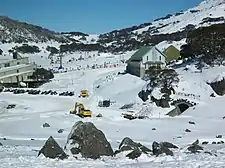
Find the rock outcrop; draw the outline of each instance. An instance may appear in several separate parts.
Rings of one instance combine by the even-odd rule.
[[[134,159],[140,157],[142,153],[148,154],[148,153],[152,151],[145,146],[140,143],[135,142],[131,139],[129,137],[125,137],[121,142],[119,146],[119,150],[118,150],[114,153],[116,154],[126,151],[131,151],[130,153],[125,156],[129,158],[130,159]]]
[[[64,159],[68,157],[61,147],[59,145],[54,139],[51,135],[48,140],[45,143],[41,150],[39,151],[38,156],[41,154],[42,154],[46,157],[50,158],[55,159],[55,158]]]
[[[85,122],[79,121],[74,124],[74,125],[69,135],[68,136],[67,143],[65,147],[68,150],[74,155],[81,154],[83,158],[84,157],[87,158],[96,159],[100,158],[102,156],[113,156],[114,153],[112,148],[110,144],[107,140],[104,134],[101,130],[97,129],[94,124],[90,122]]]

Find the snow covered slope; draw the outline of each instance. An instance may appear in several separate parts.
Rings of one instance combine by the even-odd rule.
[[[144,31],[148,31],[151,27],[156,27],[158,32],[154,33],[150,33],[153,35],[154,34],[165,34],[172,33],[184,30],[184,28],[188,25],[194,25],[196,28],[204,26],[208,26],[213,24],[224,23],[225,5],[225,4],[224,0],[205,0],[197,6],[187,10],[188,11],[180,12],[175,14],[167,15],[167,17],[160,19],[160,18],[155,20],[157,21],[152,22],[152,25],[137,30],[133,30],[139,34],[140,34]],[[203,24],[204,18],[206,22],[208,20],[205,18],[220,18],[221,16],[222,18],[212,22],[204,23]]]
[[[62,97],[55,95],[31,95],[27,94],[19,95],[5,92],[0,94],[0,98],[5,101],[0,101],[0,141],[3,145],[0,149],[0,160],[2,168],[9,167],[15,168],[19,167],[52,167],[56,168],[61,167],[69,168],[76,167],[146,167],[180,167],[184,168],[191,167],[223,167],[224,154],[225,149],[223,144],[212,144],[212,142],[216,142],[224,141],[224,138],[216,138],[217,135],[225,136],[224,125],[223,114],[224,102],[224,97],[217,97],[213,98],[209,96],[213,91],[204,81],[216,79],[219,74],[225,70],[225,67],[216,67],[203,70],[203,73],[196,73],[194,69],[190,67],[188,71],[184,71],[183,68],[176,69],[182,82],[175,89],[179,92],[201,95],[199,99],[194,99],[197,97],[183,97],[183,95],[173,95],[177,98],[185,98],[199,103],[196,107],[190,108],[179,117],[172,118],[162,115],[168,110],[152,106],[153,114],[150,119],[130,121],[121,117],[122,110],[119,109],[120,105],[124,103],[134,102],[140,104],[140,100],[136,99],[138,90],[145,86],[145,82],[137,78],[130,75],[118,75],[117,73],[125,70],[121,66],[114,68],[107,68],[88,70],[83,70],[57,74],[53,81],[42,86],[40,90],[75,91],[75,97]],[[92,122],[105,133],[114,150],[118,148],[119,143],[126,135],[150,148],[153,141],[169,141],[174,143],[181,148],[174,151],[174,156],[161,156],[157,157],[144,154],[136,160],[130,160],[121,155],[119,155],[114,158],[104,158],[95,161],[91,160],[78,160],[71,157],[67,160],[62,161],[47,159],[42,156],[37,158],[37,152],[42,146],[48,137],[53,136],[63,147],[73,124],[79,120]],[[69,110],[74,106],[75,101],[82,102],[85,106],[93,111],[93,118],[80,118],[77,116],[69,114]],[[187,145],[198,139],[201,143],[208,140],[209,145],[205,145],[204,149],[212,153],[212,156],[206,153],[196,154],[191,154],[185,153]],[[118,106],[114,106],[107,108],[101,108],[97,106],[99,98],[104,98],[108,96],[113,99]],[[90,94],[90,98],[84,99],[78,97],[80,90],[87,88]],[[6,109],[7,104],[16,104],[16,107],[12,109]],[[50,128],[43,128],[42,125],[46,122],[50,124]],[[99,113],[103,114],[102,118],[94,117]],[[56,133],[60,129],[64,129],[63,134]],[[195,122],[195,125],[190,125],[189,121]],[[185,132],[185,128],[191,130],[189,133]],[[97,84],[101,87],[96,88]]]

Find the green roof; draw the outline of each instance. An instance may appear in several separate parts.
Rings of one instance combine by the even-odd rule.
[[[127,60],[127,62],[132,61],[142,61],[143,56],[154,47],[152,46],[146,46],[142,47],[132,55],[130,59]]]

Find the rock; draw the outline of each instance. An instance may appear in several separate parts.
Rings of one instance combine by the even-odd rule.
[[[158,143],[154,141],[152,145],[153,152],[153,156],[154,155],[158,156],[164,153],[167,155],[173,156],[173,152],[168,148],[164,146],[163,145]]]
[[[196,144],[193,144],[187,148],[189,152],[190,151],[192,153],[199,153],[201,149],[202,150],[204,149],[200,146]]]
[[[203,152],[212,156],[212,153],[208,151]]]
[[[79,121],[74,124],[74,125],[71,130],[70,134],[68,135],[67,142],[65,148],[70,150],[72,154],[77,154],[78,151],[82,156],[83,157],[87,158],[96,159],[100,158],[102,156],[113,156],[113,150],[110,144],[107,140],[103,132],[102,131],[97,129],[94,124],[90,122],[85,122]]]
[[[201,143],[203,144],[201,145],[206,145],[210,142],[205,141]]]
[[[186,128],[185,132],[191,132],[191,130],[187,129]]]
[[[222,135],[217,135],[216,138],[222,138]]]
[[[60,129],[56,132],[60,133],[63,133],[64,129]]]
[[[162,142],[161,145],[167,148],[179,148],[177,146],[169,142]]]
[[[3,145],[0,141],[0,146],[4,146]]]
[[[216,142],[212,142],[212,144],[216,144]]]
[[[195,122],[189,121],[189,124],[195,125]]]
[[[133,140],[128,137],[125,137],[122,141],[119,146],[119,151],[121,152],[131,150],[138,150],[144,153],[152,152],[151,151],[151,150],[145,146],[140,143],[137,143],[133,141]]]
[[[199,140],[197,139],[196,141],[191,144],[193,145],[198,145],[199,144]]]
[[[224,144],[224,141],[221,141],[221,144]]]
[[[212,88],[215,92],[217,94],[221,96],[223,96],[225,93],[225,80],[223,77],[223,80],[218,81],[210,83],[208,83]]]
[[[57,158],[62,159],[66,159],[68,157],[61,147],[59,145],[54,139],[51,135],[48,140],[45,143],[41,150],[39,151],[38,156],[41,154],[42,154],[46,157],[54,159]]]
[[[115,151],[115,155],[122,152],[127,151],[132,151],[127,155],[125,156],[129,158],[130,159],[134,159],[140,157],[142,153],[149,154],[147,153],[151,152],[151,150],[145,146],[140,143],[135,142],[131,139],[129,137],[125,137],[121,142],[119,146],[119,150]]]
[[[217,142],[217,144],[221,144],[221,142]]]
[[[32,141],[36,139],[31,138]]]
[[[152,130],[156,130],[156,128],[152,128]]]
[[[51,126],[47,123],[44,123],[43,126],[43,128],[49,127]]]
[[[141,156],[142,152],[139,150],[133,150],[132,152],[126,155],[126,157],[128,157],[130,159],[135,159]]]

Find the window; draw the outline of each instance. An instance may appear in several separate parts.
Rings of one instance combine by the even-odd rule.
[[[159,56],[159,60],[161,61],[161,56]]]
[[[147,57],[147,62],[148,60],[148,55]]]
[[[17,62],[17,65],[21,64],[19,63],[21,62]]]

